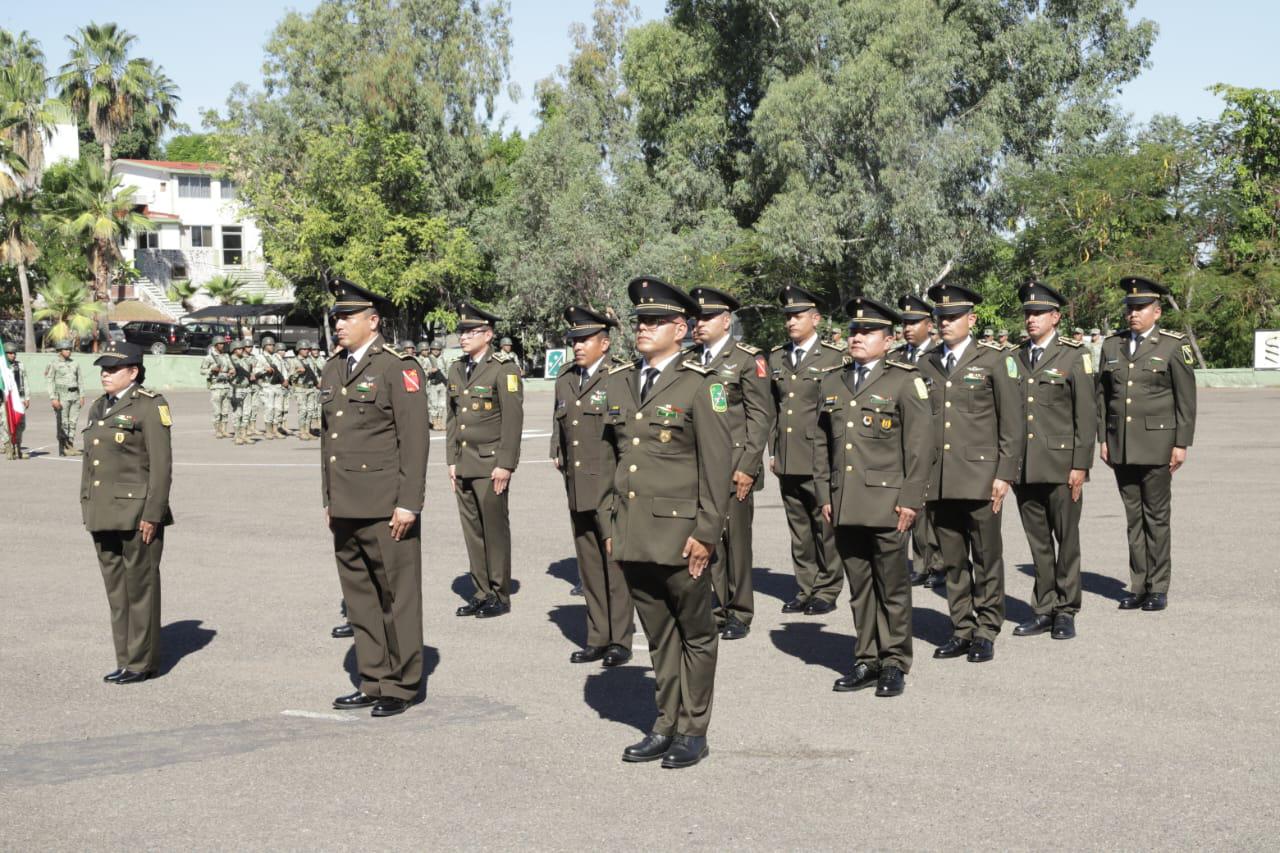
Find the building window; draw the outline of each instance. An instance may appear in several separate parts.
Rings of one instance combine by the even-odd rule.
[[[242,230],[240,226],[222,226],[222,240],[223,266],[243,266],[242,239]]]
[[[213,243],[212,226],[194,225],[190,227],[190,244],[192,248],[213,248]]]
[[[223,178],[220,183],[221,200],[235,200],[237,196],[236,184],[230,178]]]
[[[207,199],[211,198],[211,182],[209,177],[180,175],[178,181],[179,198],[192,198]]]
[[[158,232],[154,231],[148,232],[138,232],[136,235],[136,249],[158,249],[159,237]]]

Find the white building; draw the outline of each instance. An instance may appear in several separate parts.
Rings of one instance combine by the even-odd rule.
[[[121,159],[114,163],[114,173],[122,179],[122,185],[135,187],[135,199],[141,211],[156,227],[154,231],[130,235],[121,250],[125,258],[131,261],[144,278],[132,285],[122,285],[113,294],[113,298],[140,298],[176,317],[185,312],[165,295],[172,282],[185,280],[200,286],[218,274],[233,276],[244,283],[244,294],[266,293],[268,301],[291,301],[293,292],[269,289],[261,246],[261,235],[253,219],[245,214],[236,194],[235,186],[219,164],[169,161]],[[212,301],[201,292],[193,301],[197,308]]]

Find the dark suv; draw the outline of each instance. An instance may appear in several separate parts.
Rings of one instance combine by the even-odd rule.
[[[123,329],[126,341],[139,345],[152,354],[185,353],[187,349],[187,334],[185,328],[177,324],[148,321],[133,321],[124,324]]]
[[[186,330],[186,348],[189,353],[205,354],[216,340],[230,342],[236,333],[231,325],[219,323],[205,323],[201,322],[184,324],[182,328]]]

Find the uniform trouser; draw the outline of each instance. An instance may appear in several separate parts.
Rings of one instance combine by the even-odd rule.
[[[458,477],[456,495],[469,561],[469,568],[475,589],[473,599],[478,601],[493,597],[503,604],[510,603],[511,547],[508,507],[509,488],[500,495],[494,494],[493,482],[489,477],[466,478]]]
[[[360,677],[359,689],[367,695],[411,700],[417,696],[423,673],[423,628],[421,582],[422,557],[419,520],[399,542],[392,538],[388,518],[371,519],[333,518],[331,522],[338,573],[349,622],[354,631],[354,644]]]
[[[308,387],[294,387],[293,394],[296,400],[296,409],[298,417],[298,430],[302,431],[306,430],[314,420],[319,420],[319,409],[318,405],[319,393],[318,388]]]
[[[74,446],[78,416],[80,408],[78,392],[67,392],[56,397],[61,403],[61,409],[54,411],[56,435],[59,445]]]
[[[256,429],[261,411],[261,386],[255,384],[250,386],[246,396],[245,405],[245,426],[251,429]]]
[[[1167,464],[1153,466],[1137,465],[1115,465],[1114,469],[1120,496],[1126,512],[1131,580],[1129,589],[1136,594],[1168,592],[1171,578],[1171,531],[1170,527],[1172,474]]]
[[[428,384],[428,394],[429,414],[430,420],[434,423],[441,423],[445,420],[446,397],[445,386],[441,384]]]
[[[911,531],[912,548],[914,559],[914,570],[919,573],[941,571],[943,570],[942,562],[937,540],[937,536],[928,512],[922,510],[918,515]]]
[[[229,391],[228,400],[230,409],[229,420],[236,429],[248,426],[248,416],[249,412],[248,401],[248,388],[232,386]]]
[[[993,512],[990,500],[939,499],[928,504],[938,539],[942,562],[947,575],[946,590],[955,636],[962,639],[978,639],[994,640],[1001,628],[1005,613],[1004,571],[1000,515]]]
[[[13,443],[10,440],[7,424],[0,420],[0,449],[8,452],[11,446],[17,449],[21,448],[26,425],[26,419],[19,423],[16,432]]]
[[[598,647],[618,645],[630,650],[634,631],[634,604],[619,565],[608,558],[596,521],[596,512],[570,511],[579,574],[587,609],[587,645]]]
[[[814,479],[808,476],[784,475],[780,477],[781,496],[791,535],[791,547],[795,574],[802,599],[816,598],[833,604],[838,597],[843,583],[835,548],[833,527],[822,517]]]
[[[232,411],[230,386],[225,384],[216,384],[210,387],[210,393],[212,413],[212,420],[214,427],[224,426],[230,422]]]
[[[283,414],[283,405],[285,390],[281,385],[268,383],[261,386],[260,392],[264,426],[273,426],[281,423]]]
[[[836,526],[835,531],[836,547],[847,577],[856,636],[855,663],[868,665],[873,669],[896,665],[903,673],[909,672],[912,660],[912,603],[907,556],[907,535],[892,528],[875,528],[859,526]]]
[[[697,580],[691,577],[686,566],[671,566],[638,562],[620,563],[648,642],[655,677],[658,714],[652,732],[662,735],[706,736],[712,708],[719,637],[712,612],[710,580],[706,571]]]
[[[1035,566],[1034,611],[1037,615],[1050,616],[1060,613],[1073,615],[1079,612],[1082,594],[1081,577],[1081,554],[1079,529],[1083,500],[1072,502],[1070,487],[1064,483],[1028,483],[1013,486],[1021,519]]]
[[[752,545],[752,527],[754,511],[754,492],[750,492],[744,501],[739,501],[735,494],[730,497],[728,514],[725,528],[717,545],[714,561],[710,567],[713,587],[718,601],[714,614],[718,625],[722,625],[731,617],[746,626],[751,624],[754,611],[752,579],[753,550]]]
[[[161,589],[160,566],[164,544],[164,526],[158,526],[153,540],[149,545],[143,544],[141,532],[137,530],[92,532],[92,536],[104,582],[109,605],[117,667],[135,672],[155,672],[160,661]]]

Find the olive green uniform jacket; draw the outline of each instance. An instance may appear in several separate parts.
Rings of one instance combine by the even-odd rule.
[[[174,523],[169,503],[172,476],[171,417],[165,398],[135,384],[107,413],[107,396],[103,395],[91,405],[87,427],[83,429],[84,450],[80,496],[83,522],[88,532],[137,530],[140,520],[163,526]]]
[[[607,410],[607,383],[610,370],[629,363],[605,357],[585,384],[580,384],[580,375],[576,369],[562,371],[555,382],[555,398],[550,445],[550,458],[556,461],[564,478],[570,512],[596,512],[613,478],[615,460],[612,447],[606,439],[604,421]]]
[[[1184,335],[1154,327],[1131,358],[1129,354],[1130,333],[1126,332],[1109,337],[1103,342],[1101,363],[1098,367],[1097,404],[1099,419],[1097,427],[1098,441],[1106,441],[1110,462],[1114,465],[1168,465],[1173,447],[1190,447],[1194,437],[1196,414],[1196,392],[1192,350]]]
[[[814,444],[816,436],[818,411],[821,400],[820,385],[825,370],[843,364],[845,360],[844,350],[832,344],[821,342],[804,354],[798,365],[791,365],[792,344],[786,344],[772,349],[768,360],[776,419],[770,443],[778,475],[795,475],[809,477],[814,475]]]
[[[1018,357],[1026,391],[1026,446],[1023,471],[1019,481],[1025,483],[1067,483],[1071,469],[1089,470],[1093,464],[1097,421],[1094,368],[1091,354],[1083,345],[1063,336],[1050,340],[1035,367],[1030,367],[1031,342],[1021,345]]]
[[[460,478],[488,478],[496,466],[514,471],[519,463],[523,418],[523,383],[514,358],[490,347],[475,367],[470,378],[466,376],[467,357],[459,358],[450,368],[447,386],[446,454],[448,464],[456,466],[455,475]]]

